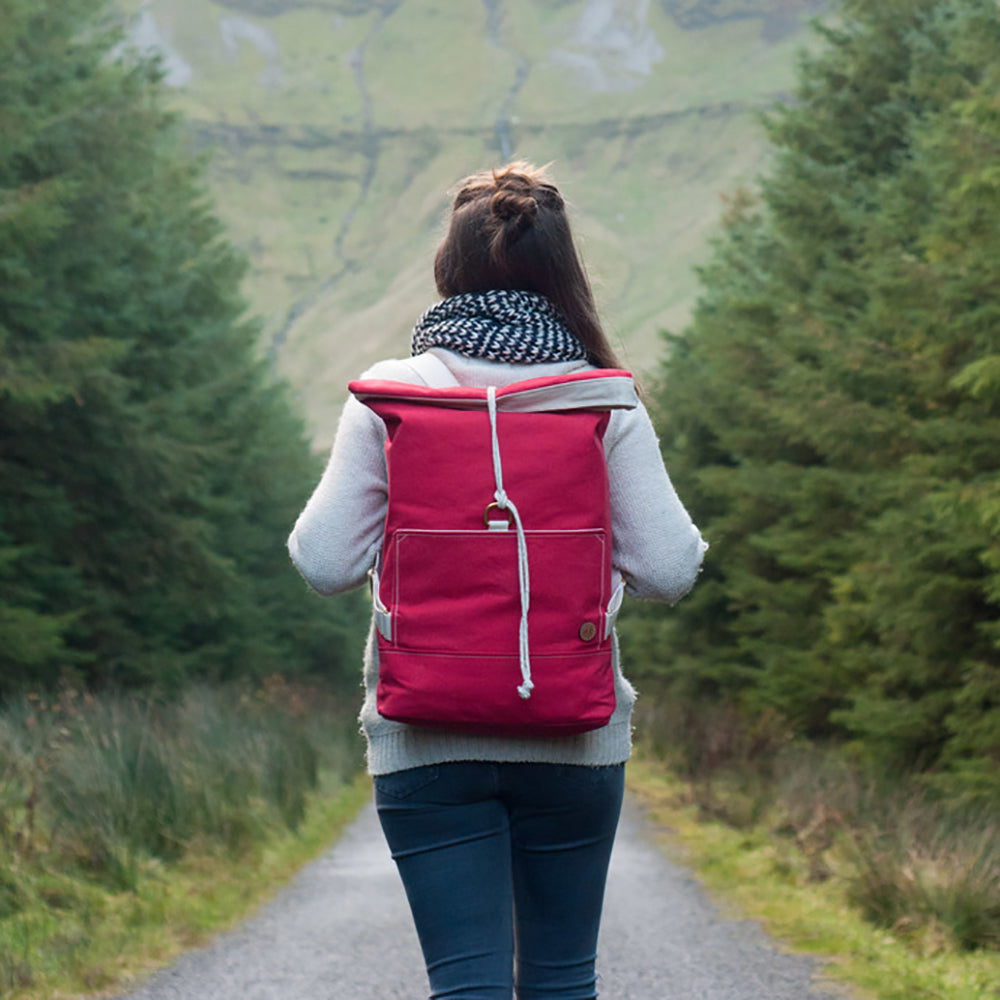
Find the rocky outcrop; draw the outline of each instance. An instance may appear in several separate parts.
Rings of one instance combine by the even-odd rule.
[[[654,65],[664,58],[665,52],[647,22],[650,0],[588,0],[567,43],[551,51],[550,58],[575,74],[583,85],[596,92],[609,92],[635,89],[649,75]]]

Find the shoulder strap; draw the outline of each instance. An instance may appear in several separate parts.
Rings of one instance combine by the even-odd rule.
[[[425,351],[419,355],[406,359],[405,363],[410,367],[427,386],[436,388],[460,385],[450,370],[442,361],[429,351]]]

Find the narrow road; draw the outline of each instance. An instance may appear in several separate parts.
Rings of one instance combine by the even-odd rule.
[[[410,923],[405,898],[378,826],[373,807],[369,804],[331,850],[306,868],[259,914],[206,948],[186,954],[172,967],[160,973],[127,1000],[420,1000],[428,995],[417,939]],[[647,824],[635,806],[627,802],[612,862],[599,957],[601,997],[607,1000],[830,1000],[839,995],[812,984],[818,965],[809,959],[782,954],[754,922],[723,919],[690,874],[665,858],[652,842]]]

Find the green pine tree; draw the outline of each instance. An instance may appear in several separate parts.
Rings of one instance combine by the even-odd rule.
[[[797,732],[814,737],[851,737],[894,764],[966,768],[970,760],[1000,762],[998,695],[998,539],[997,312],[1000,277],[994,220],[1000,205],[996,168],[1000,12],[990,0],[891,0],[877,4],[845,0],[835,28],[821,29],[826,46],[802,64],[797,101],[774,111],[765,123],[776,155],[758,193],[736,195],[702,278],[703,292],[690,329],[672,341],[658,402],[667,464],[713,545],[703,584],[667,620],[642,626],[648,648],[658,647],[659,672],[687,693],[738,700],[750,714],[776,709]]]
[[[245,264],[228,243],[203,188],[201,163],[189,153],[183,124],[163,106],[159,66],[123,48],[119,21],[104,0],[0,0],[0,370],[0,693],[75,675],[93,684],[180,683],[187,679],[309,669],[353,672],[362,610],[357,599],[331,607],[310,599],[286,557],[283,540],[318,471],[283,389],[272,381],[256,351],[257,327],[245,318],[239,290]]]

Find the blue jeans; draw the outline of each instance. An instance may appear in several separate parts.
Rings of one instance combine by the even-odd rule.
[[[378,815],[405,888],[428,969],[432,1000],[511,1000],[516,986],[518,1000],[590,1000],[597,996],[595,966],[597,940],[607,869],[622,802],[625,765],[602,767],[524,763],[498,763],[469,761],[417,767],[374,778]]]

